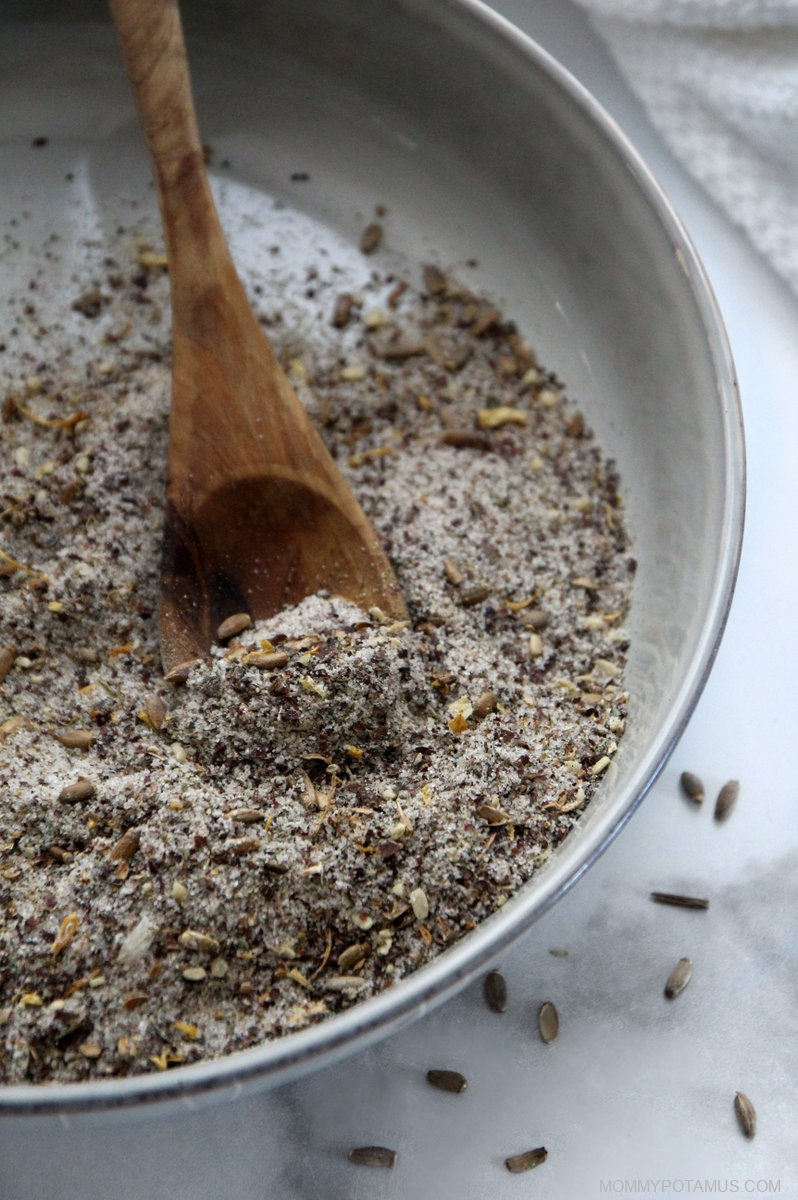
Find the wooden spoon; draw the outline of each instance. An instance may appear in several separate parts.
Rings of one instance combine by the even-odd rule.
[[[173,355],[170,442],[161,583],[160,638],[164,671],[206,654],[221,620],[241,611],[262,619],[324,588],[367,609],[376,606],[395,619],[407,614],[394,573],[369,522],[297,398],[253,312],[229,254],[208,183],[194,109],[177,0],[109,0],[152,161],[166,239],[171,281]]]

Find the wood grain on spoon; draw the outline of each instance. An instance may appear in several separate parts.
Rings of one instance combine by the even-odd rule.
[[[161,652],[165,671],[207,652],[218,624],[232,613],[249,612],[255,619],[267,617],[324,588],[366,608],[377,606],[394,619],[407,615],[395,576],[372,527],[299,402],[251,308],[228,251],[209,186],[194,111],[177,0],[109,0],[153,164],[169,258],[173,331],[173,374],[160,611]]]

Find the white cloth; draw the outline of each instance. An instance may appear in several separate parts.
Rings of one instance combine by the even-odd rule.
[[[676,154],[798,293],[798,0],[578,0],[609,47],[629,84],[643,101],[652,120]]]

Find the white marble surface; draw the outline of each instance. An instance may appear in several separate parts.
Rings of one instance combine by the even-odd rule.
[[[726,634],[708,686],[670,764],[626,830],[591,871],[500,964],[511,989],[507,1013],[488,1012],[477,986],[379,1046],[277,1092],[176,1119],[169,1154],[157,1142],[157,1116],[115,1119],[110,1137],[87,1124],[67,1130],[56,1120],[38,1123],[36,1138],[6,1123],[0,1167],[0,1196],[13,1200],[123,1195],[128,1200],[257,1200],[379,1200],[470,1200],[535,1195],[554,1200],[589,1200],[608,1193],[664,1196],[721,1193],[798,1195],[798,936],[794,917],[798,906],[798,730],[796,722],[798,567],[790,528],[798,503],[796,382],[798,375],[797,302],[688,179],[663,147],[579,14],[563,0],[502,0],[500,10],[532,34],[581,79],[617,119],[664,185],[696,242],[718,296],[736,358],[746,421],[749,473],[748,517],[741,573]],[[400,1156],[392,1172],[352,1167],[345,1148],[366,1142],[393,1146]],[[651,887],[709,896],[708,913],[664,908],[648,901]],[[434,1092],[423,1080],[429,1066],[458,1068],[471,1082],[461,1097]],[[723,827],[712,821],[711,800],[729,776],[741,779],[739,807]],[[738,1088],[749,1094],[760,1113],[757,1137],[747,1143],[737,1128],[731,1102]],[[540,1144],[549,1150],[548,1162],[527,1176],[508,1175],[503,1157]],[[711,797],[702,810],[693,809],[679,796],[678,774],[685,767],[702,774]],[[684,995],[668,1003],[661,990],[675,960],[686,953],[696,965]],[[546,1047],[535,1032],[537,1006],[552,999],[561,1013],[561,1036]],[[37,1137],[62,1159],[58,1176],[37,1163]],[[551,947],[568,949],[568,957],[553,957]]]

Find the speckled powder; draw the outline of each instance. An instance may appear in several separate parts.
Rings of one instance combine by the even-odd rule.
[[[110,282],[94,312],[80,311],[91,331],[82,360],[51,334],[46,362],[15,362],[0,426],[3,450],[0,662],[9,669],[0,689],[0,1035],[0,1080],[17,1082],[137,1073],[218,1055],[303,1027],[386,987],[431,958],[504,902],[572,828],[616,750],[625,715],[623,628],[632,572],[613,472],[558,384],[490,305],[429,270],[419,291],[373,273],[367,302],[356,296],[344,328],[329,331],[335,296],[330,280],[317,284],[324,338],[284,353],[290,374],[387,547],[408,604],[410,624],[391,624],[333,597],[315,596],[220,647],[177,689],[164,685],[159,668],[156,613],[169,380],[163,332],[126,351],[127,330],[141,326],[144,304],[164,301],[167,281],[147,255],[137,283]],[[265,647],[287,652],[287,666],[267,671],[246,656]],[[89,749],[67,747],[58,739],[67,729],[91,732]],[[94,792],[81,800],[59,800],[63,789],[85,777]],[[35,421],[86,413],[65,429]]]

